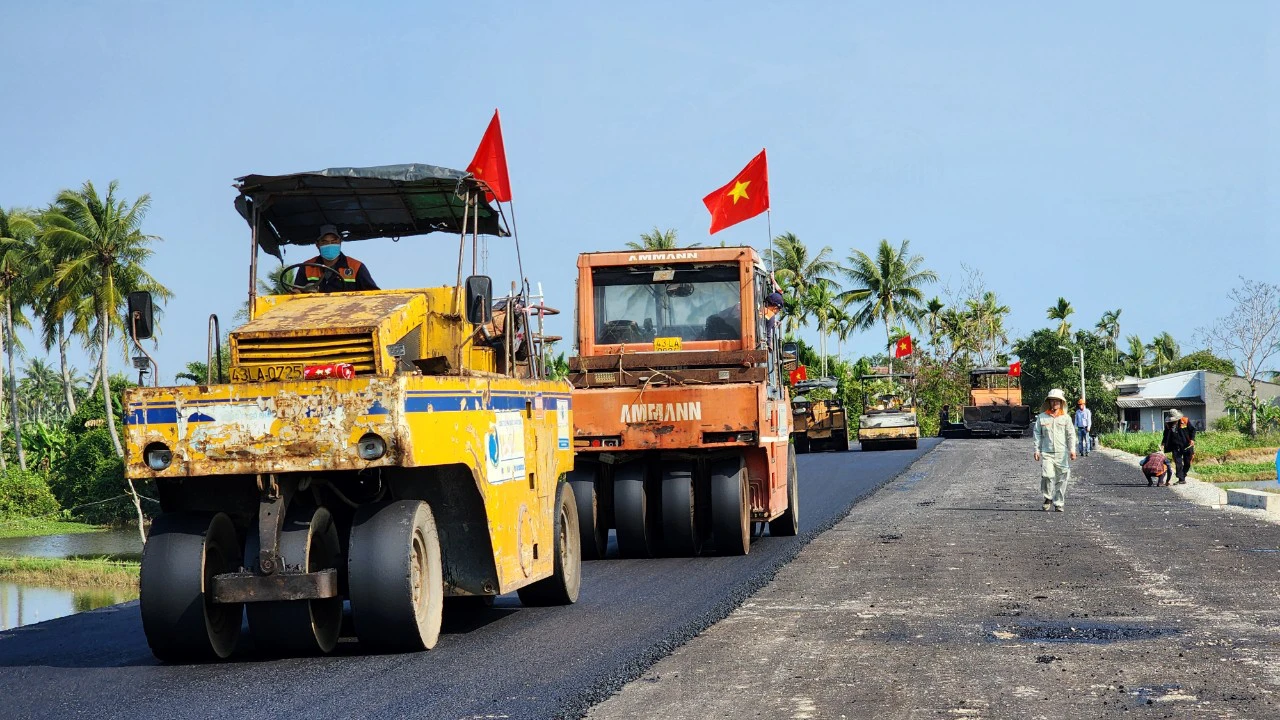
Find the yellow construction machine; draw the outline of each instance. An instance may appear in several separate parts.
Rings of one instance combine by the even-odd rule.
[[[468,245],[474,267],[480,235],[506,235],[500,212],[485,201],[485,185],[466,172],[416,164],[239,178],[236,205],[252,230],[249,321],[230,334],[229,382],[218,383],[217,353],[210,352],[210,382],[192,386],[136,388],[126,393],[127,476],[155,482],[161,505],[143,552],[140,602],[144,633],[155,655],[164,660],[227,658],[236,649],[245,612],[256,648],[267,654],[314,654],[332,651],[344,627],[344,600],[360,647],[375,651],[426,650],[437,642],[446,599],[479,605],[514,590],[526,604],[568,604],[578,598],[580,558],[577,505],[565,477],[573,466],[570,386],[545,378],[524,282],[507,297],[494,299],[488,276],[461,277]],[[413,262],[458,250],[456,279],[452,263],[422,263],[444,286],[323,293],[314,277],[331,271],[317,257],[284,274],[288,293],[257,295],[259,253],[282,257],[282,247],[312,244],[329,224],[348,242],[452,232],[462,241],[415,252]],[[150,335],[149,298],[131,298],[131,322],[138,340]]]

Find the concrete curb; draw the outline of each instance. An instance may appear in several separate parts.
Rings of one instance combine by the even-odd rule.
[[[1227,491],[1220,488],[1213,484],[1198,480],[1193,471],[1188,474],[1187,484],[1170,486],[1175,493],[1184,498],[1201,505],[1230,512],[1241,513],[1274,524],[1280,525],[1280,514],[1257,508],[1247,508],[1229,504]],[[1119,461],[1137,468],[1141,467],[1140,457],[1116,449],[1098,446],[1097,450],[1107,457]]]

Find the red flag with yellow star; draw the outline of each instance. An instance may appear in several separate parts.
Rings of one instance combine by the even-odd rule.
[[[705,197],[704,202],[712,217],[710,229],[711,234],[758,215],[769,209],[768,176],[765,150],[761,150],[733,180]]]
[[[897,358],[902,358],[911,355],[913,351],[912,339],[910,335],[905,335],[897,341],[895,348],[894,357]]]
[[[491,190],[485,194],[488,200],[496,199],[501,202],[510,202],[511,194],[505,152],[502,136],[498,111],[496,108],[493,117],[483,136],[471,163],[467,166],[467,171],[486,183]]]

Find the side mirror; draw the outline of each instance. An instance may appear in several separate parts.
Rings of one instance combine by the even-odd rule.
[[[466,319],[473,324],[481,324],[489,322],[492,317],[492,280],[487,276],[470,276],[465,281],[464,287],[465,297]]]
[[[782,352],[787,355],[798,357],[798,344],[794,342],[787,342],[782,344]]]
[[[137,341],[152,338],[154,329],[153,305],[150,293],[145,291],[130,292],[127,298],[127,307],[126,328]]]

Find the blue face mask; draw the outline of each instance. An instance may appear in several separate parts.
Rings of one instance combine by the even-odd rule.
[[[319,253],[322,258],[327,261],[332,261],[338,258],[341,253],[341,244],[331,244],[318,247]]]

